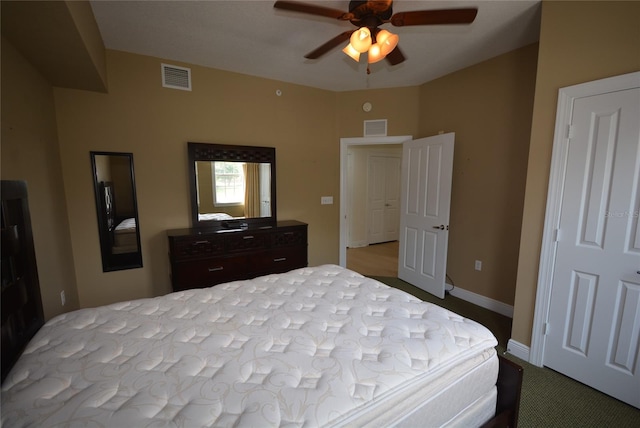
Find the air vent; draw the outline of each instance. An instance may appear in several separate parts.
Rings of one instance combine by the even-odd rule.
[[[162,83],[163,87],[191,91],[191,69],[167,64],[161,64],[162,78]]]
[[[380,120],[364,120],[364,137],[373,136],[387,136],[387,119],[382,119]]]

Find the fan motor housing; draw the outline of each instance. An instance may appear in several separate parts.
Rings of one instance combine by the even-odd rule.
[[[381,24],[385,21],[390,19],[393,14],[391,0],[352,0],[349,4],[349,11],[355,18],[349,21],[354,25],[359,27],[366,26],[370,28],[374,28]]]

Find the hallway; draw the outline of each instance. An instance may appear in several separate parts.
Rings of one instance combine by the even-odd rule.
[[[380,276],[397,278],[398,266],[399,241],[393,241],[385,243],[375,244],[364,247],[356,248],[347,248],[347,268],[355,271],[367,276]]]

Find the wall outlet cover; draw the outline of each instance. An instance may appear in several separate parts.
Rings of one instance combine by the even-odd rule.
[[[328,205],[333,204],[333,196],[322,196],[321,199],[321,204],[324,205]]]

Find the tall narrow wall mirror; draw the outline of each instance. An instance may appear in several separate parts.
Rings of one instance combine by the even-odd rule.
[[[103,272],[137,268],[142,267],[142,260],[137,203],[133,159],[133,153],[95,152],[90,152],[94,183],[94,187]]]

